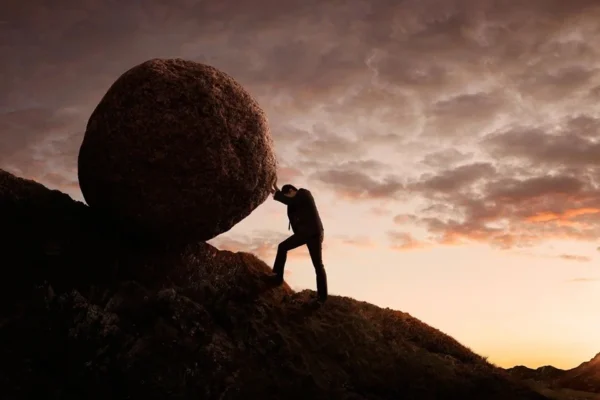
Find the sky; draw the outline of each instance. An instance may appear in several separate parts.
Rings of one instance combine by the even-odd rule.
[[[126,70],[150,58],[183,58],[209,64],[235,77],[266,110],[280,168],[278,181],[310,189],[317,201],[325,228],[324,258],[331,294],[351,297],[408,313],[448,334],[499,366],[527,365],[572,368],[600,352],[600,270],[600,24],[600,5],[597,0],[331,0],[242,1],[150,0],[89,0],[31,1],[2,0],[0,14],[0,168],[63,191],[83,202],[77,179],[77,155],[88,118],[110,85]],[[270,198],[234,228],[209,242],[222,249],[253,252],[271,266],[278,243],[289,235],[285,207]],[[290,252],[285,278],[294,289],[315,289],[315,273],[305,248]]]

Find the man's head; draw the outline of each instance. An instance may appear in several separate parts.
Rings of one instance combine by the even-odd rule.
[[[297,188],[294,186],[290,184],[286,184],[282,187],[281,192],[287,197],[293,197],[295,196],[297,192]]]

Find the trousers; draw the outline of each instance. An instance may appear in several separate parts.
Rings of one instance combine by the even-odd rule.
[[[322,245],[324,237],[322,233],[314,235],[304,235],[294,234],[279,244],[273,268],[273,272],[283,279],[285,264],[287,260],[287,252],[303,245],[307,246],[316,273],[317,293],[321,299],[327,298],[327,278],[322,259]]]

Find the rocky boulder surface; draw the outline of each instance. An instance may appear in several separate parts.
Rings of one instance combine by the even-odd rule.
[[[32,181],[21,179],[0,170],[0,207],[2,264],[0,335],[0,382],[2,399],[221,399],[303,399],[538,400],[546,398],[520,384],[450,337],[407,314],[334,295],[321,308],[314,308],[308,300],[312,291],[294,292],[286,285],[272,288],[263,279],[271,268],[251,254],[221,251],[203,242],[178,246],[150,246],[117,230],[90,207]]]
[[[78,162],[79,183],[86,202],[106,215],[145,234],[174,240],[179,238],[185,241],[208,240],[230,229],[265,201],[276,178],[276,161],[266,117],[259,105],[245,89],[229,75],[211,66],[180,59],[152,59],[130,69],[114,82],[91,115],[80,150]]]

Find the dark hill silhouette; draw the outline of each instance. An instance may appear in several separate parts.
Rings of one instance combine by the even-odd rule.
[[[600,353],[589,361],[583,363],[573,369],[565,370],[558,369],[551,366],[541,367],[535,370],[522,366],[513,367],[507,370],[511,375],[520,379],[542,382],[553,388],[563,388],[596,393],[600,393]]]
[[[2,261],[0,339],[0,381],[3,399],[356,399],[433,399],[540,400],[544,398],[450,337],[407,314],[334,295],[321,308],[313,308],[309,303],[310,291],[294,292],[286,285],[270,289],[263,279],[271,268],[251,254],[221,251],[207,244],[175,245],[148,244],[117,228],[118,224],[66,195],[0,170],[0,208]]]
[[[583,363],[578,366],[577,367],[567,371],[558,381],[558,385],[578,390],[582,390],[596,393],[600,393],[600,353],[589,361]]]
[[[540,381],[553,381],[564,375],[566,371],[549,365],[540,367],[536,369],[529,368],[523,365],[519,365],[506,370],[512,375],[520,379],[528,379]]]

